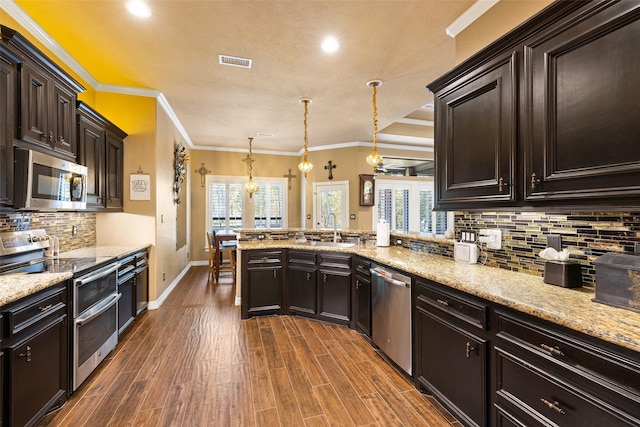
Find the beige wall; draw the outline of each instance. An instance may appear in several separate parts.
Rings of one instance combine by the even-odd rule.
[[[456,37],[456,63],[460,63],[522,23],[553,2],[552,0],[501,0],[473,23],[469,26]]]

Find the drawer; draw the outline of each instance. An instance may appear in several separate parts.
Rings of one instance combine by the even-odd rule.
[[[247,264],[257,265],[255,264],[272,264],[276,263],[281,264],[283,261],[283,251],[279,250],[275,250],[273,251],[250,251],[246,253]]]
[[[356,271],[358,275],[370,277],[371,273],[370,274],[371,263],[370,261],[362,259],[357,259],[356,266]]]
[[[496,373],[497,377],[496,406],[501,407],[506,412],[510,412],[507,408],[512,407],[530,417],[526,425],[591,426],[637,426],[640,421],[584,390],[579,390],[559,377],[541,367],[496,346]]]
[[[315,266],[316,262],[316,253],[314,252],[306,251],[288,250],[288,262],[298,264],[311,265]]]
[[[636,361],[561,332],[556,329],[547,328],[527,318],[496,310],[497,319],[498,337],[519,347],[595,381],[601,380],[611,384],[616,384],[626,389],[640,397],[640,364]]]
[[[325,253],[323,252],[318,254],[319,265],[322,267],[326,267],[342,269],[351,269],[352,265],[352,261],[353,257],[350,255],[341,254],[333,253]]]
[[[470,325],[486,331],[488,326],[487,317],[488,307],[484,304],[460,293],[443,289],[420,279],[417,283],[417,294],[418,304],[422,303],[438,309]]]
[[[11,337],[24,331],[28,328],[35,325],[44,323],[52,319],[54,316],[66,313],[67,301],[67,297],[65,288],[56,287],[56,288],[43,291],[31,296],[24,298],[8,308],[3,310],[3,314],[6,328],[6,337]]]
[[[120,261],[119,259],[120,265],[118,269],[118,278],[120,282],[121,278],[129,274],[135,269],[136,264],[136,260],[134,255],[122,259]]]

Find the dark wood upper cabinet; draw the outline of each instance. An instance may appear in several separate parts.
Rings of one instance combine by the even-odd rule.
[[[16,118],[18,107],[18,59],[13,56],[5,47],[0,45],[0,206],[13,206],[13,175],[14,170],[13,163],[13,141],[17,133]]]
[[[586,2],[555,2],[531,19],[428,86],[435,96],[435,114],[436,208],[441,209],[478,209],[526,207],[535,210],[548,208],[571,209],[589,204],[612,209],[636,206],[640,189],[640,71],[640,3],[629,1],[590,1]]]
[[[439,203],[511,202],[515,200],[514,179],[516,128],[516,55],[513,51],[484,65],[439,91],[436,97],[436,168]]]
[[[4,26],[0,26],[3,41],[7,50],[18,58],[20,104],[16,118],[19,134],[17,143],[40,151],[47,152],[59,157],[74,161],[77,155],[76,138],[76,100],[79,93],[86,89],[16,31]]]
[[[532,201],[558,200],[571,203],[583,203],[584,199],[600,198],[606,200],[640,196],[640,48],[640,5],[636,2],[623,2],[613,4],[603,4],[575,17],[570,22],[531,40],[525,44],[525,88],[530,107],[526,110],[525,159],[526,199]]]
[[[78,163],[88,167],[87,198],[87,210],[114,210],[121,211],[123,207],[123,174],[124,140],[127,134],[89,106],[82,102],[78,102],[77,108],[78,114],[77,124],[78,132]]]

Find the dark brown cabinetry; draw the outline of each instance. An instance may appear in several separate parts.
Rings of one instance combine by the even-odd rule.
[[[118,301],[118,329],[119,333],[123,333],[139,313],[148,307],[148,252],[145,250],[119,260],[120,264],[118,271],[118,292],[122,295]]]
[[[351,308],[352,298],[352,256],[347,254],[320,252],[318,256],[318,317],[335,323],[350,324],[352,317]]]
[[[440,285],[422,279],[417,281],[415,312],[415,324],[414,347],[416,362],[416,371],[414,376],[417,388],[433,394],[459,419],[466,425],[475,426],[488,426],[487,400],[489,387],[488,382],[488,356],[490,347],[486,332],[487,326],[487,307],[480,302],[451,290],[446,290]]]
[[[285,254],[283,250],[258,250],[254,251],[242,251],[242,261],[243,269],[241,281],[241,296],[242,300],[241,315],[243,319],[259,315],[280,314],[283,306],[283,284],[284,258]]]
[[[13,54],[2,44],[0,44],[0,206],[12,207],[13,203],[13,181],[14,177],[13,156],[13,142],[17,132],[16,119],[18,112],[18,83],[19,79],[18,70],[19,59]]]
[[[78,113],[78,140],[79,150],[78,163],[88,167],[87,200],[87,210],[106,210],[121,211],[123,207],[123,140],[128,135],[86,104],[79,102],[77,107]]]
[[[517,104],[516,89],[517,78],[516,74],[517,55],[514,51],[508,53],[482,66],[438,91],[435,104],[436,112],[436,136],[435,140],[437,184],[439,203],[469,203],[478,201],[491,203],[514,202],[516,188],[512,185],[515,178],[516,108]]]
[[[355,307],[354,311],[355,325],[356,329],[361,332],[370,337],[371,333],[371,275],[370,270],[371,266],[371,262],[365,258],[357,257],[356,260],[355,287]]]
[[[317,303],[318,297],[316,253],[307,251],[288,250],[287,274],[288,292],[288,307],[289,313],[312,317],[316,316],[318,307]]]
[[[4,425],[13,426],[35,425],[48,411],[63,404],[66,400],[69,380],[68,373],[69,360],[68,355],[67,296],[66,283],[52,287],[18,301],[3,308],[3,336],[2,345],[6,358],[5,388],[7,392],[4,404]]]
[[[640,52],[637,48],[637,35],[640,31],[640,5],[636,2],[593,1],[589,2],[555,2],[521,26],[470,58],[452,71],[429,85],[435,96],[435,143],[437,207],[441,209],[481,209],[526,206],[536,209],[548,207],[573,208],[584,205],[585,200],[602,207],[636,206],[640,190],[640,123],[637,119],[640,106],[639,84]]]
[[[0,26],[3,41],[7,47],[18,59],[20,102],[15,119],[17,124],[19,144],[74,161],[77,155],[75,118],[77,94],[85,90],[81,85],[43,54],[37,48],[18,33],[8,27]]]
[[[525,425],[534,424],[596,426],[635,426],[640,424],[640,364],[619,351],[598,345],[563,331],[538,319],[534,319],[524,315],[498,310],[496,314],[498,331],[495,345],[496,371],[497,380],[495,406],[496,416],[514,420]]]

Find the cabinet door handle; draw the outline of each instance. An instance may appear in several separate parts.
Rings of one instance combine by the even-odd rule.
[[[498,189],[500,193],[502,193],[505,187],[509,187],[509,185],[508,183],[504,181],[503,177],[500,177],[498,183]]]
[[[273,272],[273,277],[276,278],[277,278],[277,270],[274,269]]]
[[[476,351],[476,348],[469,342],[467,342],[466,345],[466,357],[470,359],[471,353]]]
[[[540,347],[544,350],[550,353],[551,355],[564,357],[565,355],[558,347],[554,347],[544,344],[540,344]]]
[[[30,346],[26,346],[26,353],[20,353],[18,357],[21,358],[25,357],[26,359],[26,363],[31,362],[31,348]]]
[[[323,274],[323,281],[326,283],[328,281],[328,277],[327,274]]]
[[[531,190],[536,190],[536,189],[541,182],[541,178],[537,178],[537,176],[535,172],[531,174]]]
[[[360,284],[359,280],[356,280],[356,289],[359,289],[360,285]]]
[[[562,409],[557,401],[551,402],[543,398],[539,399],[544,405],[553,410],[559,414],[564,415],[565,413],[566,412]]]
[[[52,308],[54,306],[51,304],[47,304],[49,305],[37,307],[40,312],[44,312]]]
[[[449,306],[449,305],[448,301],[440,299],[438,299],[436,300],[438,304],[440,304],[444,306]]]
[[[311,276],[312,276],[310,272],[307,272],[306,278],[307,276],[307,281],[310,281],[311,280]]]

